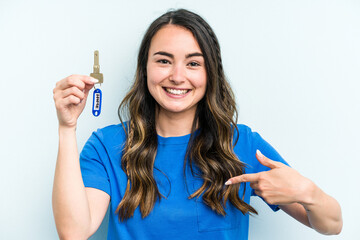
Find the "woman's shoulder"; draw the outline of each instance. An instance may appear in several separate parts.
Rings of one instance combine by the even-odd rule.
[[[247,125],[238,123],[237,126],[240,132],[244,132],[245,133],[250,131],[251,133],[251,128],[248,126]]]
[[[115,144],[116,145],[124,142],[126,138],[126,134],[124,128],[127,130],[127,122],[122,123],[109,125],[101,128],[99,128],[95,131],[93,133],[101,142],[107,145],[110,143],[113,145]]]
[[[260,137],[260,136],[257,132],[252,130],[252,128],[244,124],[237,124],[237,127],[238,131],[234,130],[233,141],[234,145],[234,149],[236,153],[248,154],[252,154],[254,150],[254,145],[256,145]]]
[[[236,153],[241,161],[247,164],[249,171],[257,172],[261,171],[268,170],[268,169],[259,163],[255,156],[256,150],[260,150],[264,155],[273,160],[281,162],[287,165],[288,164],[280,155],[271,144],[264,139],[258,132],[251,129],[250,127],[243,124],[237,124],[239,131],[239,136],[238,141],[234,148],[235,153]],[[235,141],[236,140],[236,136],[234,136]],[[235,130],[235,135],[237,135]]]
[[[254,133],[250,127],[244,124],[239,124],[238,122],[237,127],[238,131],[235,130],[234,133],[234,138],[238,138],[236,137],[239,136],[239,139],[248,140],[250,140]]]

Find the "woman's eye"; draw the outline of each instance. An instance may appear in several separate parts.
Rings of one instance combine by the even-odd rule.
[[[200,66],[201,65],[196,62],[191,62],[188,64],[192,67]]]
[[[156,61],[162,64],[168,64],[169,62],[169,61],[165,59],[161,59],[161,60]]]

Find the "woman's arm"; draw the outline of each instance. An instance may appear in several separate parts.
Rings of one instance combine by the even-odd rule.
[[[341,232],[343,224],[342,217],[341,209],[339,203],[335,199],[328,195],[313,183],[309,183],[307,191],[308,195],[304,197],[303,202],[286,205],[280,205],[279,207],[285,212],[289,215],[306,225],[313,228],[320,233],[328,235],[338,234]]]
[[[57,229],[60,239],[87,239],[96,231],[105,215],[110,199],[109,195],[97,189],[85,188],[81,174],[76,137],[76,130],[77,120],[84,108],[89,91],[94,86],[94,81],[89,76],[79,75],[71,75],[57,83],[53,92],[59,123],[59,146],[54,179],[52,201],[54,217]]]
[[[340,206],[336,200],[325,193],[311,181],[301,175],[295,170],[282,163],[271,160],[261,154],[258,150],[256,156],[261,164],[270,168],[271,170],[265,172],[261,172],[253,174],[244,174],[230,179],[226,184],[231,184],[243,182],[250,182],[250,185],[254,190],[257,195],[262,197],[267,203],[275,205],[280,205],[280,208],[297,220],[323,234],[340,234],[343,224],[341,210]]]
[[[53,211],[57,229],[60,239],[85,239],[89,231],[91,221],[89,205],[84,185],[82,179],[77,148],[75,129],[59,128],[59,147],[54,179],[53,190]]]

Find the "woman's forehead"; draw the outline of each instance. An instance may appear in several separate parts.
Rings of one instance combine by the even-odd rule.
[[[149,52],[153,53],[159,51],[182,52],[187,52],[189,53],[198,52],[202,53],[200,47],[197,41],[192,32],[184,27],[172,24],[168,24],[161,28],[153,37],[151,41],[150,48]]]

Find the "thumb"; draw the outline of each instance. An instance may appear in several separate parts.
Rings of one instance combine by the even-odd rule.
[[[260,151],[261,150],[257,150],[256,153],[256,157],[261,164],[265,166],[271,168],[269,169],[273,169],[277,167],[278,167],[282,166],[280,165],[281,163],[274,161],[264,156]]]

